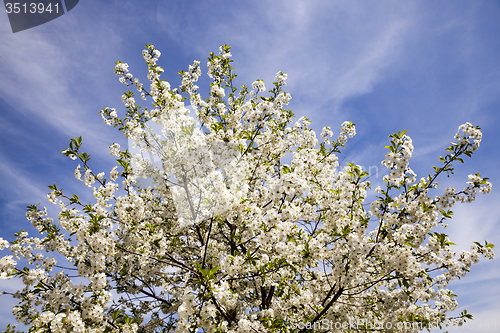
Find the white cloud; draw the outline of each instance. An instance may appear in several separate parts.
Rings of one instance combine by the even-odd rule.
[[[499,222],[500,208],[497,204],[499,201],[499,195],[494,192],[487,195],[479,194],[475,202],[467,204],[458,204],[452,208],[454,215],[452,219],[448,222],[449,226],[445,231],[453,242],[458,245],[453,247],[455,251],[459,253],[460,249],[468,251],[474,240],[483,243],[486,239],[489,243],[500,244]]]
[[[374,85],[384,78],[383,71],[396,59],[401,43],[401,38],[405,31],[408,27],[408,23],[403,21],[391,22],[389,26],[382,30],[376,40],[371,43],[367,49],[355,62],[350,69],[345,72],[335,83],[333,89],[333,98],[338,107],[346,99],[358,95],[367,93],[371,91]]]
[[[23,202],[28,200],[34,202],[46,197],[47,192],[42,191],[41,189],[46,188],[32,179],[31,175],[24,172],[17,166],[8,161],[3,155],[0,155],[2,162],[0,165],[0,172],[3,177],[2,182],[3,188],[10,190],[4,194],[8,199],[17,198],[12,201],[8,201],[12,204],[19,202],[21,197]]]
[[[95,100],[103,100],[104,94],[108,93],[93,82],[96,76],[100,76],[100,82],[115,78],[112,72],[112,62],[105,64],[99,60],[100,53],[104,53],[106,48],[120,49],[119,38],[110,38],[115,33],[109,28],[105,33],[113,43],[96,40],[95,51],[89,56],[87,44],[81,42],[89,39],[93,33],[89,31],[71,34],[55,31],[51,33],[21,33],[2,36],[2,43],[4,47],[0,61],[3,66],[1,80],[5,83],[0,86],[0,90],[4,98],[17,110],[26,116],[37,121],[41,126],[48,127],[68,137],[74,137],[82,135],[89,145],[101,147],[109,145],[115,137],[102,130],[103,122],[96,122],[100,117],[97,112],[105,105],[96,108]],[[119,99],[119,95],[113,99],[109,98],[110,101]]]
[[[349,2],[313,3],[307,1],[271,2],[259,7],[248,4],[248,10],[230,11],[222,11],[223,20],[218,17],[206,17],[206,23],[192,24],[192,18],[186,19],[170,11],[159,10],[157,16],[158,23],[179,42],[204,53],[214,50],[219,44],[227,43],[233,46],[233,53],[238,61],[235,65],[241,78],[246,81],[262,78],[271,81],[278,70],[289,72],[288,90],[300,97],[299,108],[307,106],[315,110],[328,99],[332,99],[336,107],[340,106],[345,99],[371,91],[374,85],[384,79],[385,70],[399,58],[405,34],[411,25],[412,17],[409,7],[392,4],[385,6],[361,5]],[[194,16],[202,16],[202,9],[193,8]],[[384,15],[376,17],[374,11]],[[163,9],[166,5],[159,5],[159,9]]]

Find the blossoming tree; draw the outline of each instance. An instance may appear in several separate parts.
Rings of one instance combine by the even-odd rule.
[[[285,108],[292,96],[283,91],[287,75],[279,71],[267,96],[264,81],[257,80],[251,86],[235,87],[230,47],[222,46],[218,55],[211,53],[208,59],[208,74],[212,81],[208,99],[202,99],[195,84],[201,74],[199,60],[180,74],[183,83],[176,90],[159,77],[163,69],[156,63],[161,53],[149,44],[142,54],[148,66],[148,90],[128,70],[128,64],[118,62],[114,70],[123,84],[136,87],[143,100],[152,100],[152,107],[140,106],[131,90],[122,95],[127,114],[120,119],[115,109],[106,107],[101,113],[106,123],[116,127],[144,153],[150,154],[158,163],[112,144],[109,150],[118,160],[108,177],[92,170],[89,155],[82,151],[82,138],[73,139],[63,153],[79,163],[74,176],[94,191],[95,202],[88,204],[52,185],[47,199],[60,207],[57,223],[36,205],[28,207],[26,216],[42,236],[30,238],[25,230],[16,234],[17,239],[10,243],[0,238],[0,249],[8,248],[14,254],[0,259],[0,279],[21,278],[25,288],[12,295],[20,301],[13,311],[18,320],[37,332],[306,332],[319,331],[360,332],[376,330],[387,332],[415,332],[434,325],[457,324],[472,316],[465,311],[453,319],[446,315],[458,306],[453,292],[445,288],[451,280],[464,276],[481,255],[493,259],[493,244],[475,243],[468,252],[454,253],[448,236],[435,230],[453,216],[450,208],[457,202],[472,202],[478,192],[489,193],[492,184],[478,174],[471,175],[464,190],[447,189],[431,197],[440,175],[453,172],[453,164],[474,153],[481,141],[480,128],[467,123],[461,126],[439,167],[419,181],[409,165],[413,149],[411,138],[401,131],[390,136],[389,151],[381,163],[389,170],[374,202],[364,203],[370,185],[367,172],[354,163],[339,169],[338,157],[347,140],[355,134],[355,124],[345,121],[336,141],[330,128],[324,126],[319,142],[306,117],[292,123],[293,113]],[[15,259],[25,258],[31,267],[19,268]],[[184,100],[188,99],[197,117],[191,117]],[[141,178],[153,179],[153,186],[141,186]],[[51,251],[68,261],[57,265]],[[162,128],[157,133],[152,123]]]

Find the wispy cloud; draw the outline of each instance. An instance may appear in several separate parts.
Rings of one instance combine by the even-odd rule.
[[[475,202],[464,204],[459,203],[451,209],[454,211],[454,216],[449,223],[449,227],[445,232],[449,235],[451,240],[457,245],[453,247],[455,251],[460,252],[460,250],[464,250],[468,251],[473,241],[484,243],[484,240],[496,244],[500,244],[500,235],[496,231],[500,225],[500,208],[497,204],[500,199],[499,194],[494,192],[487,195],[479,194]]]
[[[234,46],[234,52],[239,75],[248,82],[257,78],[272,80],[276,72],[280,70],[290,73],[288,90],[301,99],[298,103],[300,108],[307,106],[314,109],[319,108],[327,100],[338,108],[345,99],[371,91],[373,85],[383,80],[387,68],[399,58],[405,35],[411,24],[411,13],[406,7],[387,5],[385,17],[374,16],[372,11],[382,12],[382,8],[371,6],[359,6],[353,3],[339,2],[318,2],[312,4],[308,1],[266,3],[264,7],[248,3],[248,8],[238,8],[238,10],[221,9],[219,14],[214,16],[203,15],[204,7],[192,9],[193,14],[186,19],[173,11],[161,10],[166,8],[167,4],[159,5],[157,17],[158,23],[179,42],[202,51],[213,50],[223,42]],[[197,26],[191,22],[197,17],[204,19]]]
[[[105,53],[106,48],[120,50],[120,38],[116,38],[114,43],[106,43],[88,31],[82,31],[74,35],[61,31],[48,34],[23,33],[2,36],[3,52],[0,61],[1,80],[7,83],[0,86],[1,94],[12,103],[18,111],[31,118],[36,119],[40,124],[68,137],[82,135],[90,146],[104,147],[117,138],[103,130],[104,125],[99,120],[98,110],[105,106],[95,103],[95,101],[119,101],[119,93],[113,98],[108,98],[109,91],[100,90],[94,81],[98,78],[101,83],[116,80],[112,73],[113,62],[105,63],[99,61],[100,55]],[[98,43],[92,46],[95,50],[90,59],[81,56],[88,47],[83,41],[91,38]],[[111,28],[102,32],[109,36],[115,34]]]
[[[336,106],[339,108],[344,100],[352,97],[370,92],[375,84],[384,78],[384,70],[395,61],[400,51],[401,42],[405,31],[408,29],[408,23],[403,21],[391,22],[389,26],[384,28],[373,42],[372,41],[366,51],[360,55],[352,65],[334,84],[332,91],[333,95],[332,98]]]
[[[21,170],[20,166],[10,163],[3,154],[0,154],[0,160],[3,160],[0,164],[0,172],[2,175],[2,182],[3,188],[7,188],[10,190],[0,192],[0,196],[9,199],[18,198],[9,202],[14,203],[19,202],[21,197],[24,203],[26,200],[35,202],[40,200],[40,198],[46,198],[47,192],[42,191],[46,186],[37,182],[38,181],[33,180],[32,175],[26,173]]]

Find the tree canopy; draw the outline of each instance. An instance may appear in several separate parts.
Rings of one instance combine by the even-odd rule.
[[[92,169],[89,154],[83,151],[82,137],[74,138],[62,153],[79,163],[73,175],[93,191],[95,202],[82,203],[78,195],[65,193],[54,183],[47,199],[61,208],[56,221],[37,205],[29,206],[26,215],[41,236],[31,238],[24,230],[10,243],[0,238],[0,249],[7,247],[14,254],[0,259],[0,279],[21,278],[25,288],[14,294],[20,304],[13,309],[17,319],[37,332],[350,332],[413,332],[448,324],[458,324],[473,317],[464,310],[457,318],[446,315],[457,307],[456,295],[446,287],[452,280],[465,276],[481,256],[493,259],[493,244],[474,243],[470,250],[455,254],[449,236],[436,230],[452,217],[454,203],[474,201],[478,192],[490,193],[492,184],[478,174],[471,174],[464,189],[447,188],[437,195],[438,176],[453,173],[453,165],[478,149],[482,135],[479,127],[464,123],[431,174],[419,179],[409,166],[413,150],[412,140],[405,130],[389,136],[388,152],[382,162],[387,169],[383,187],[376,188],[377,200],[365,202],[370,187],[369,174],[353,162],[341,168],[338,156],[357,131],[353,122],[344,122],[336,139],[330,127],[324,127],[318,139],[306,116],[294,121],[294,114],[287,107],[292,96],[284,91],[287,75],[279,71],[267,93],[263,79],[239,88],[233,85],[235,76],[229,45],[220,47],[218,54],[210,53],[207,64],[211,81],[209,97],[202,99],[196,84],[202,72],[199,60],[180,73],[181,85],[173,90],[169,82],[159,78],[163,70],[157,63],[161,53],[150,44],[142,53],[148,67],[148,88],[129,72],[127,63],[116,62],[115,72],[123,84],[136,88],[142,100],[153,103],[146,108],[130,89],[122,95],[126,115],[119,117],[116,109],[107,107],[100,111],[106,124],[116,127],[144,153],[135,155],[114,143],[109,147],[118,164],[107,175]],[[31,267],[19,268],[15,259],[25,258]],[[58,264],[50,251],[66,257],[67,262]],[[140,185],[143,178],[152,179],[152,187]],[[197,115],[190,114],[186,100]]]

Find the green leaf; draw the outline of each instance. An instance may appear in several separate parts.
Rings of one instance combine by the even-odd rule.
[[[448,218],[452,218],[453,213],[454,215],[453,211],[450,210],[444,211],[444,209],[440,209],[440,211],[443,217]]]
[[[57,191],[57,187],[55,182],[53,185],[46,186],[51,190],[56,191]]]
[[[213,268],[208,272],[208,278],[210,279],[215,278],[215,274],[220,268],[221,267],[217,266]]]
[[[181,134],[188,136],[189,136],[193,135],[194,131],[194,124],[190,125],[192,126],[186,127],[182,127],[181,132]]]

